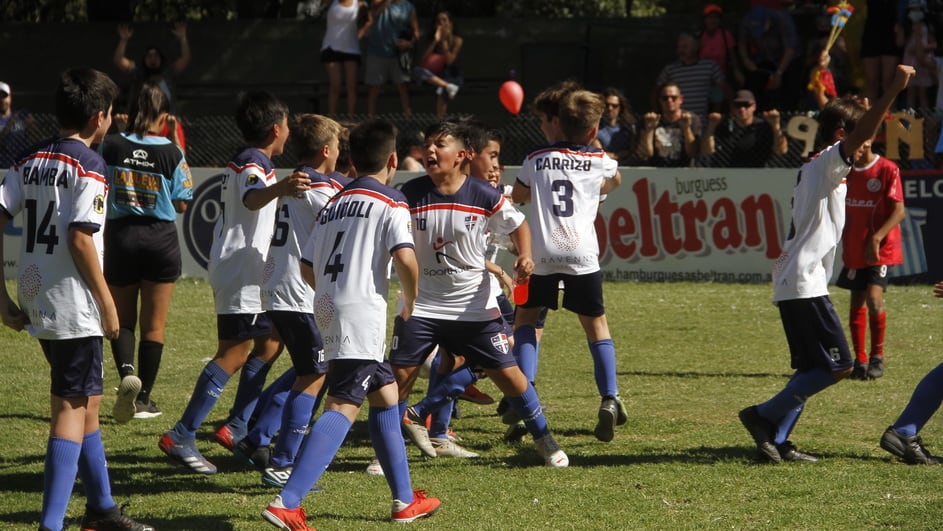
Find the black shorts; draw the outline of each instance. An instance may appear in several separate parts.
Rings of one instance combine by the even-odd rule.
[[[777,302],[791,355],[791,367],[798,371],[806,370],[818,367],[834,372],[844,370],[852,367],[854,359],[850,352],[841,322],[830,300],[827,296],[808,299],[797,299]]]
[[[323,345],[321,336],[317,328],[312,314],[302,312],[284,311],[267,311],[266,314],[270,319],[284,344],[290,354],[295,371],[298,376],[326,374],[329,365],[324,359]]]
[[[103,341],[101,336],[57,340],[39,339],[44,354],[50,366],[50,374],[51,380],[50,393],[58,397],[71,398],[98,396],[103,394]]]
[[[107,220],[104,231],[104,249],[103,272],[108,285],[123,286],[138,284],[141,280],[159,283],[173,282],[181,276],[181,257],[176,227],[173,222],[142,216],[128,216]]]
[[[508,337],[504,331],[503,320],[499,318],[491,321],[459,321],[413,317],[406,321],[397,316],[394,322],[393,337],[391,343],[390,361],[394,366],[413,367],[421,365],[436,345],[441,346],[446,352],[465,356],[469,365],[486,369],[498,369],[516,365],[516,361],[510,351]]]
[[[329,370],[327,378],[327,394],[332,397],[361,405],[369,394],[395,382],[389,362],[379,362],[372,360],[346,359],[338,359],[329,362]]]
[[[361,59],[360,54],[354,54],[336,51],[329,47],[321,50],[320,55],[320,63],[351,62],[355,62],[360,65]]]
[[[531,275],[529,283],[529,293],[527,302],[521,305],[524,309],[542,306],[554,310],[558,308],[559,293],[561,281],[563,286],[563,307],[579,315],[591,317],[596,317],[606,314],[603,300],[602,277],[601,271],[582,275],[559,274],[541,275]]]
[[[217,318],[218,340],[224,340],[245,341],[251,339],[268,336],[272,335],[272,324],[270,319],[264,312],[257,314],[217,314]]]
[[[866,291],[869,285],[877,285],[885,289],[888,285],[889,279],[889,266],[885,265],[871,266],[861,269],[849,269],[844,266],[836,282],[836,286],[854,291]]]

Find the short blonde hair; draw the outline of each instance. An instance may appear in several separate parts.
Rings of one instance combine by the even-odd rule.
[[[290,139],[299,159],[305,160],[319,156],[323,147],[335,139],[339,139],[343,128],[339,123],[332,119],[322,115],[306,113],[296,116],[290,128]]]
[[[585,143],[586,138],[594,127],[598,125],[604,111],[604,100],[599,94],[586,90],[576,90],[566,95],[560,103],[558,113],[560,129],[567,141]]]

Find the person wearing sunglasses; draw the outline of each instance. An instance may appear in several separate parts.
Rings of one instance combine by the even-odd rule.
[[[675,83],[669,81],[659,86],[656,92],[660,113],[652,112],[646,113],[643,118],[643,129],[640,136],[637,152],[640,160],[647,165],[658,167],[681,167],[692,166],[698,154],[699,144],[698,139],[701,128],[701,121],[696,114],[683,110],[684,99],[680,87]]]
[[[781,156],[788,152],[788,141],[782,130],[779,110],[774,109],[764,112],[758,117],[756,113],[756,101],[753,93],[748,90],[738,90],[732,102],[729,115],[725,117],[715,112],[709,114],[706,130],[701,142],[701,154],[713,167],[764,167],[774,153]]]

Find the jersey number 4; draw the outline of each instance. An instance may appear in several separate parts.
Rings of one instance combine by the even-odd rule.
[[[338,275],[344,271],[344,265],[341,253],[337,252],[345,232],[337,232],[331,253],[331,258],[325,265],[323,272],[325,276],[330,275],[331,279],[331,282],[336,282]]]
[[[59,243],[59,238],[57,234],[57,225],[51,222],[55,206],[54,201],[49,201],[41,220],[37,222],[39,215],[37,201],[34,199],[27,199],[25,203],[27,221],[26,232],[26,252],[33,253],[36,244],[46,245],[45,254],[53,254],[54,248]]]

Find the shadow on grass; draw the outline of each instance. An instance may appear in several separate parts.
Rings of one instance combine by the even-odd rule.
[[[727,372],[676,371],[618,371],[617,375],[647,377],[663,377],[686,378],[789,378],[793,373],[749,373]]]

